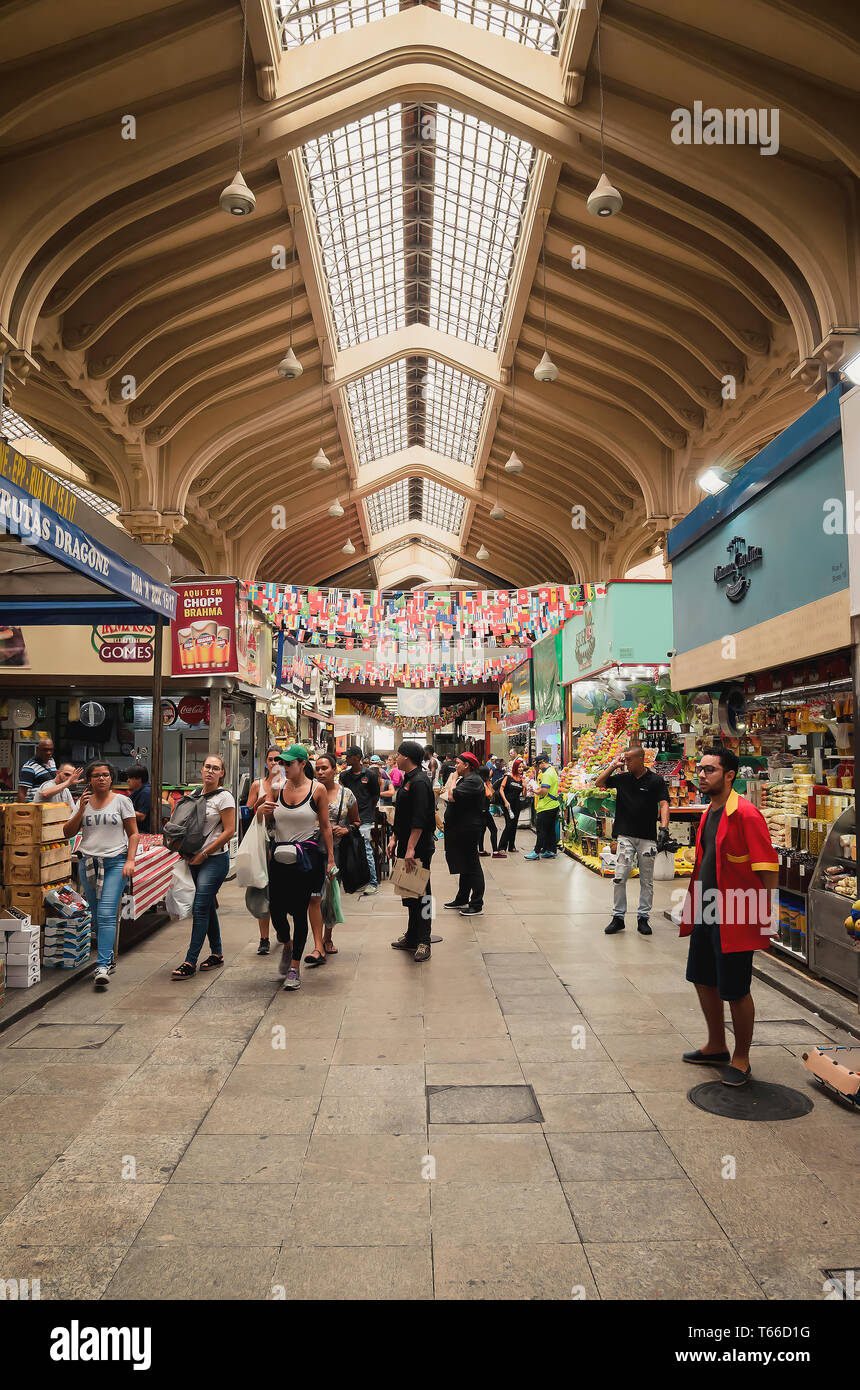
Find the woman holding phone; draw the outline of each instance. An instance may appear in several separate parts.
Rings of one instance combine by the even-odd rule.
[[[278,745],[272,745],[267,749],[265,775],[251,784],[246,804],[248,809],[253,812],[260,801],[273,800],[282,787],[284,781],[283,770],[278,760],[281,749]],[[270,950],[270,914],[257,918],[260,934],[260,940],[257,955],[268,955]]]
[[[80,830],[84,891],[97,931],[97,966],[94,977],[94,987],[100,991],[106,990],[114,964],[113,959],[118,913],[124,882],[132,876],[139,835],[134,807],[128,797],[113,791],[114,772],[110,764],[102,760],[93,760],[85,770],[86,787],[72,816],[64,825],[64,837],[71,840]]]

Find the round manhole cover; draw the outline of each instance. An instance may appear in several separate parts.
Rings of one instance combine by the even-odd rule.
[[[688,1093],[688,1099],[698,1108],[721,1117],[749,1121],[775,1121],[796,1118],[808,1113],[813,1109],[813,1101],[809,1096],[782,1085],[753,1080],[740,1087],[725,1086],[720,1082],[707,1082],[694,1087]]]

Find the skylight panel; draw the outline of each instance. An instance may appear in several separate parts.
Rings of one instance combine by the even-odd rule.
[[[568,0],[519,0],[516,4],[503,0],[435,0],[433,7],[462,21],[528,47],[553,54],[557,53],[561,34],[569,8]],[[272,0],[274,13],[284,49],[291,49],[376,21],[401,10],[400,0]],[[410,8],[406,2],[401,8]]]
[[[347,385],[347,397],[357,448],[359,466],[405,449],[408,443],[406,397],[406,360],[402,359],[377,369]]]
[[[365,501],[371,532],[377,534],[409,520],[409,485],[408,480],[403,479],[367,497]]]
[[[423,512],[422,519],[425,523],[437,526],[444,530],[455,533],[460,533],[465,507],[465,500],[462,496],[432,480],[426,479],[423,485]]]
[[[487,384],[444,363],[429,359],[427,381],[425,393],[426,411],[425,441],[427,448],[464,464],[474,467],[481,425],[488,395]]]

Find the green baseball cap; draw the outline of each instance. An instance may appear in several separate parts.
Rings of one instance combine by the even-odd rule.
[[[280,753],[278,760],[284,763],[291,763],[298,760],[307,761],[310,757],[308,750],[304,745],[298,744],[293,744],[285,750]]]

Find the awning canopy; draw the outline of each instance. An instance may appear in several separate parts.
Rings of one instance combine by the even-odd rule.
[[[176,600],[167,566],[88,505],[79,496],[0,439],[0,621],[10,622],[17,613],[28,614],[17,618],[18,623],[92,622],[91,612],[98,610],[98,622],[110,621],[109,609],[118,599],[122,603],[121,616],[138,622],[169,621],[175,616]]]

